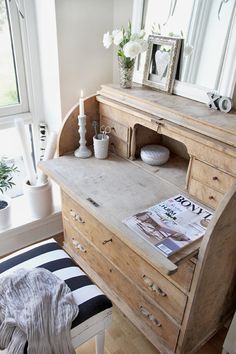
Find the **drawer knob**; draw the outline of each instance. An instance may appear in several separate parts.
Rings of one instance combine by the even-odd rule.
[[[215,199],[214,196],[210,195],[209,198],[209,200],[214,200]]]
[[[72,243],[74,247],[75,248],[80,251],[84,253],[85,253],[87,252],[84,246],[80,244],[77,240],[73,239],[72,238]]]
[[[217,176],[213,176],[212,178],[214,181],[218,180],[218,177]]]
[[[159,327],[161,327],[161,323],[151,314],[148,316],[150,321],[156,326]]]
[[[163,297],[167,296],[167,294],[163,291],[162,290],[159,286],[152,281],[152,279],[151,279],[145,275],[143,275],[143,279],[145,283],[146,284],[147,284],[149,289],[154,292],[159,294],[159,295]]]
[[[152,286],[152,290],[157,293],[161,296],[164,297],[168,295],[163,291],[161,291],[163,290],[154,283]]]
[[[149,310],[148,310],[142,306],[140,306],[140,313],[145,317],[149,319],[152,323],[153,324],[158,327],[161,327],[161,325],[160,321],[157,320],[154,315],[149,312]]]
[[[85,222],[82,218],[79,213],[76,212],[71,209],[70,212],[70,214],[73,220],[78,221],[80,223],[84,224]]]
[[[150,314],[148,310],[142,306],[140,306],[140,312],[144,317],[148,317]]]

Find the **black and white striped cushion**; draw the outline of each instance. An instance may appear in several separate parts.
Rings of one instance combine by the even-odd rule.
[[[82,271],[70,257],[58,244],[54,239],[50,239],[16,252],[0,260],[0,277],[20,268],[29,269],[40,267],[44,268],[50,271],[61,279],[65,281],[73,293],[75,300],[79,307],[79,314],[73,322],[72,324],[73,332],[76,333],[76,327],[81,325],[85,321],[98,314],[112,307],[112,305],[110,301],[97,286],[93,284],[86,274]]]

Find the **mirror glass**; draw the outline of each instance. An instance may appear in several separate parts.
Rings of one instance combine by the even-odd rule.
[[[158,34],[164,36],[171,36],[183,38],[183,42],[178,70],[176,78],[179,83],[193,84],[205,89],[205,92],[210,91],[217,91],[222,94],[227,95],[219,91],[222,78],[222,69],[225,64],[226,56],[228,53],[228,46],[229,40],[232,35],[232,29],[235,19],[236,0],[144,0],[139,2],[142,3],[141,20],[140,26],[145,29],[146,35],[153,34]],[[137,63],[137,71],[142,73],[145,63],[145,54],[141,54]],[[140,78],[136,81],[140,82]]]

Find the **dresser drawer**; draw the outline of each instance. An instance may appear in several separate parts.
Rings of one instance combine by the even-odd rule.
[[[105,126],[109,126],[111,127],[111,131],[110,136],[113,136],[120,139],[126,143],[128,142],[129,136],[129,131],[128,127],[127,127],[122,124],[121,124],[114,120],[108,118],[102,115],[101,114],[100,121],[100,126],[104,125]]]
[[[216,209],[216,208],[224,196],[225,195],[211,188],[192,178],[191,178],[189,183],[188,190],[188,191],[191,195],[195,197],[205,204],[211,207],[212,208]]]
[[[95,247],[66,221],[64,220],[65,241],[66,249],[72,251],[72,257],[75,253],[75,259],[80,265],[80,258],[82,258],[91,269],[107,284],[115,298],[119,302],[119,298],[125,302],[136,316],[140,319],[142,324],[140,328],[139,323],[134,323],[145,333],[145,326],[148,326],[154,333],[162,338],[167,346],[172,350],[175,348],[179,332],[179,326],[173,321],[153,303],[124,275],[111,263]],[[114,297],[110,299],[114,302]]]
[[[155,269],[125,244],[116,236],[107,229],[94,218],[67,196],[64,193],[63,198],[63,215],[73,226],[77,230],[81,233],[95,246],[100,250],[103,255],[119,268],[122,272],[139,286],[149,296],[155,301],[179,323],[181,323],[184,312],[187,299],[187,295],[185,294],[173,284],[169,281],[173,277],[178,276],[182,279],[177,273],[183,271],[187,272],[190,270],[185,267],[181,269],[174,275],[166,278]],[[71,219],[71,209],[74,216],[74,213],[79,213],[81,220],[77,221],[72,217]],[[187,273],[187,276],[192,276],[192,274]],[[186,277],[184,273],[182,277]]]
[[[110,137],[109,150],[113,153],[117,154],[117,155],[122,157],[125,158],[129,158],[129,149],[128,144],[123,141],[112,135],[110,135]]]
[[[196,159],[194,159],[191,169],[191,177],[196,180],[200,181],[203,184],[221,193],[225,193],[233,183],[235,181],[234,177],[215,168],[214,167],[200,161]]]

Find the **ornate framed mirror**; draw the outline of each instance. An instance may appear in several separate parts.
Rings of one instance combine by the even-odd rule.
[[[133,9],[132,27],[134,32],[144,28],[147,36],[151,34],[168,35],[178,36],[183,38],[183,42],[176,79],[174,85],[173,92],[174,94],[186,97],[202,102],[208,102],[207,92],[211,91],[232,98],[234,91],[236,79],[236,0],[134,0]],[[146,53],[142,53],[136,61],[136,66],[134,76],[134,82],[142,83],[143,77]]]

